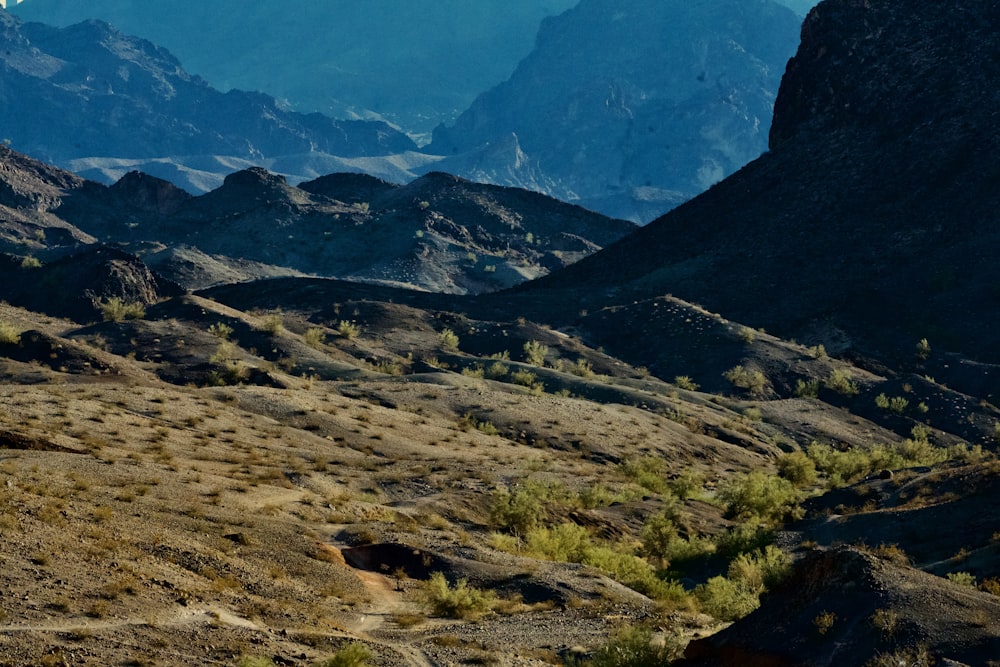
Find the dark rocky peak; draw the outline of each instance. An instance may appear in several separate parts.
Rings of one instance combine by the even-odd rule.
[[[168,181],[137,171],[133,171],[126,174],[107,190],[126,206],[146,212],[167,215],[174,213],[186,202],[191,199],[191,195]]]
[[[827,132],[866,131],[891,139],[901,132],[913,132],[926,128],[936,133],[945,132],[967,114],[996,109],[1000,98],[996,83],[1000,78],[998,9],[995,3],[962,0],[947,3],[912,0],[877,2],[869,0],[828,0],[815,7],[804,20],[800,49],[789,63],[776,104],[770,139],[772,149],[800,134],[816,135]]]
[[[263,207],[293,207],[311,203],[309,193],[288,184],[284,176],[274,174],[260,167],[252,167],[228,175],[220,187],[206,194],[191,200],[189,208],[211,215],[213,211],[221,215],[231,216],[236,213],[242,213]]]
[[[327,175],[299,184],[298,188],[312,194],[321,195],[337,201],[349,204],[360,204],[367,203],[395,189],[397,185],[367,174],[348,172],[341,172]]]

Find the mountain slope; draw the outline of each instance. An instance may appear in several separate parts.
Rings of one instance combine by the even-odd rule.
[[[541,19],[571,7],[576,0],[482,0],[474,3],[451,0],[371,0],[363,3],[341,0],[276,2],[247,4],[238,0],[183,0],[167,3],[152,3],[139,0],[99,0],[83,3],[72,0],[30,0],[11,10],[25,19],[64,26],[96,17],[168,48],[179,57],[189,71],[198,73],[223,90],[234,88],[263,91],[288,101],[296,110],[321,112],[336,117],[379,115],[415,133],[426,133],[467,106],[477,94],[507,77],[530,48]]]
[[[554,184],[546,191],[614,215],[649,219],[700,192],[760,154],[766,147],[766,134],[781,72],[795,48],[800,20],[788,9],[770,1],[722,0],[689,2],[584,0],[572,10],[544,22],[534,49],[507,81],[480,96],[453,126],[437,128],[429,150],[444,155],[481,151],[515,134],[522,150]],[[504,164],[486,161],[460,174],[476,179],[523,185],[504,173]]]
[[[127,248],[165,275],[190,289],[269,276],[309,274],[399,285],[451,294],[496,291],[561,268],[633,232],[635,224],[609,218],[534,192],[473,183],[444,174],[431,173],[403,187],[360,174],[332,174],[296,187],[259,167],[229,174],[221,187],[196,198],[163,180],[133,171],[109,187],[80,178],[0,146],[0,241],[4,250],[20,257],[36,255],[46,262],[99,240]]]
[[[943,5],[915,0],[895,3],[831,0],[816,7],[804,23],[802,43],[785,76],[775,109],[770,152],[704,194],[604,252],[530,288],[587,289],[584,307],[597,308],[623,299],[669,292],[745,323],[839,353],[875,358],[894,367],[912,369],[979,394],[997,395],[1000,342],[996,320],[998,268],[991,255],[1000,240],[994,220],[1000,194],[995,186],[1000,170],[996,104],[1000,67],[987,55],[997,50],[1000,18],[994,9],[973,1]],[[914,346],[925,337],[934,351],[924,364]],[[959,353],[962,363],[944,353]]]
[[[238,160],[263,160],[297,156],[300,164],[312,154],[351,157],[397,154],[416,148],[410,139],[381,122],[335,121],[319,114],[302,115],[283,110],[274,99],[263,94],[234,91],[222,94],[197,77],[190,76],[170,53],[148,42],[124,35],[106,24],[94,21],[59,29],[36,23],[25,24],[0,10],[0,107],[4,115],[4,137],[21,151],[65,167],[75,160],[109,157],[147,160],[175,156],[182,162],[207,165],[222,156]]]

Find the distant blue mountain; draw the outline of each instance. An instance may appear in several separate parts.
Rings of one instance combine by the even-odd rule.
[[[578,0],[294,0],[259,2],[240,0],[86,0],[28,0],[10,11],[25,19],[63,26],[94,18],[105,20],[127,33],[137,35],[170,49],[190,72],[197,73],[222,90],[233,88],[264,91],[286,101],[297,111],[319,111],[337,118],[379,115],[413,132],[428,132],[441,120],[451,120],[481,92],[506,79],[531,48],[542,18],[571,8]]]
[[[452,157],[434,166],[472,179],[536,188],[617,217],[646,222],[710,187],[766,150],[774,100],[787,62],[798,45],[801,19],[788,8],[770,0],[582,0],[577,7],[544,22],[534,49],[508,80],[480,96],[453,125],[437,127],[428,151]]]
[[[257,92],[219,92],[197,77],[190,76],[169,52],[146,41],[124,35],[103,22],[91,21],[61,29],[38,23],[25,24],[0,9],[0,110],[2,135],[16,150],[97,178],[76,160],[95,162],[101,158],[150,160],[169,157],[186,164],[210,164],[221,156],[239,163],[268,164],[283,158],[290,168],[325,155],[347,159],[403,153],[417,148],[408,137],[382,122],[333,120],[317,113],[302,114],[286,111],[271,97]],[[234,170],[217,165],[223,173]]]

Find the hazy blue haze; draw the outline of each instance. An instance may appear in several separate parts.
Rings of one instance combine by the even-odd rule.
[[[22,18],[62,26],[93,18],[105,20],[129,34],[140,36],[169,49],[190,73],[201,75],[217,88],[257,90],[288,100],[297,111],[320,111],[338,118],[377,113],[413,132],[427,132],[443,120],[455,118],[479,93],[506,79],[532,47],[541,19],[574,6],[577,0],[291,0],[280,2],[250,2],[239,0],[28,0],[11,12]]]

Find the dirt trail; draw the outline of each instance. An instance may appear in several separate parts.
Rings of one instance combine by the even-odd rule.
[[[370,600],[360,611],[354,622],[347,627],[348,631],[369,644],[388,649],[400,655],[404,662],[411,667],[435,667],[436,663],[432,662],[420,648],[405,642],[390,640],[372,635],[387,624],[388,619],[397,614],[417,611],[413,603],[407,601],[392,579],[379,573],[351,568],[354,573],[364,585]],[[323,544],[319,546],[339,563],[349,567],[339,549],[330,545]]]

